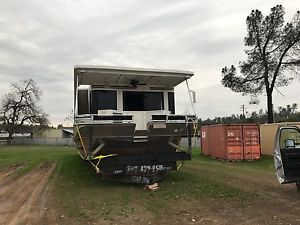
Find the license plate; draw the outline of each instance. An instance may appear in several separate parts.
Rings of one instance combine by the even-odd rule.
[[[127,166],[126,168],[126,172],[127,174],[134,173],[138,173],[136,174],[143,173],[152,173],[166,171],[171,170],[172,168],[171,166],[161,165],[163,164],[159,164],[157,165],[141,165]]]

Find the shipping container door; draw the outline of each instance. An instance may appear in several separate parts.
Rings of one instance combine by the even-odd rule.
[[[243,143],[244,159],[247,160],[256,160],[260,158],[260,152],[259,133],[259,129],[257,125],[243,125]]]
[[[204,127],[201,130],[201,153],[204,155],[210,155],[209,148],[210,148],[209,143],[209,135],[208,128]]]
[[[242,160],[243,158],[243,145],[242,140],[243,142],[242,135],[242,127],[239,125],[231,125],[226,127],[227,148],[227,156],[228,160]]]
[[[227,159],[227,151],[226,146],[224,146],[226,142],[226,140],[224,137],[225,130],[226,130],[224,125],[217,125],[211,127],[210,132],[211,136],[210,137],[210,155],[217,158],[223,159]]]

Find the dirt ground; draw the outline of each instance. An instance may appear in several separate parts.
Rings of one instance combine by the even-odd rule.
[[[300,224],[300,194],[296,190],[295,185],[279,185],[275,176],[260,175],[256,176],[245,176],[242,174],[228,171],[222,174],[213,171],[209,168],[201,167],[202,172],[206,170],[210,173],[213,179],[219,179],[222,175],[222,179],[229,184],[237,187],[247,192],[256,193],[250,201],[240,202],[232,202],[220,199],[210,199],[183,201],[178,200],[178,205],[172,205],[167,209],[162,209],[162,213],[166,215],[158,219],[153,215],[141,210],[125,218],[120,215],[114,220],[109,222],[104,220],[99,221],[87,222],[90,224],[229,224],[242,224],[246,225],[261,224],[278,224],[295,225]],[[25,165],[22,164],[14,165],[0,171],[0,224],[40,224],[77,224],[76,219],[70,218],[62,212],[55,211],[55,206],[50,204],[47,199],[49,196],[49,185],[49,178],[54,169],[55,164],[51,163],[43,163],[25,175],[14,177],[15,173]]]
[[[295,184],[280,185],[277,180],[275,175],[258,175],[252,174],[252,176],[226,171],[221,179],[227,183],[247,192],[256,193],[249,201],[241,202],[225,202],[213,201],[203,202],[200,204],[194,203],[187,208],[191,208],[191,215],[196,215],[194,218],[195,222],[188,220],[184,221],[184,224],[227,224],[225,225],[236,224],[251,225],[255,224],[268,225],[296,225],[300,224],[300,194],[296,189]],[[210,173],[212,178],[216,179],[220,179],[220,174],[212,172],[211,168],[207,168],[207,172]]]
[[[0,171],[0,224],[14,225],[21,224],[30,224],[34,225],[47,224],[46,209],[47,211],[46,202],[47,182],[51,173],[54,168],[54,164],[47,163],[43,163],[30,172],[18,178],[13,177],[14,173],[24,165],[20,164],[11,166]]]

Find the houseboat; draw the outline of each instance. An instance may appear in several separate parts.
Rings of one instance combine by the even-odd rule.
[[[187,80],[193,76],[193,72],[172,70],[150,69],[98,66],[74,66],[74,140],[82,159],[89,161],[96,171],[105,178],[134,183],[150,184],[161,180],[169,170],[178,170],[184,160],[191,160],[191,138],[196,132],[196,120],[195,115],[176,115],[175,110],[174,87]],[[181,137],[187,137],[189,147],[185,148],[180,145]]]

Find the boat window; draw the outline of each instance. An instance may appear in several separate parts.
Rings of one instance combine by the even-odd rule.
[[[142,92],[128,91],[124,91],[123,94],[123,107],[124,111],[144,111],[159,110],[164,110],[163,93],[161,92]]]
[[[175,103],[174,96],[174,92],[168,92],[168,99],[169,111],[172,113],[170,114],[175,114]]]
[[[97,114],[98,112],[98,110],[105,110],[109,109],[116,110],[117,108],[117,93],[116,91],[104,90],[92,90],[91,95],[92,102],[91,105],[91,110],[92,114]]]
[[[77,102],[78,108],[78,115],[87,114],[89,114],[89,109],[88,94],[88,90],[78,90],[78,98]]]

